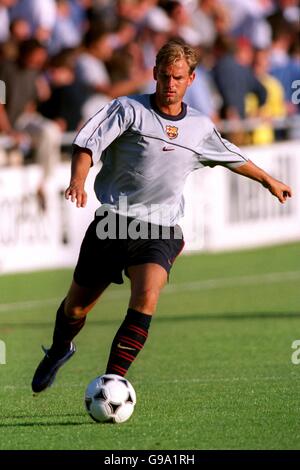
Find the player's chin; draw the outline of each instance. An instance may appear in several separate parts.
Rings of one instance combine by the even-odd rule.
[[[173,102],[170,98],[166,97],[164,97],[161,102],[161,104],[167,106],[173,104]]]
[[[172,93],[173,94],[165,93],[167,94],[163,95],[163,102],[164,100],[165,104],[171,105],[169,104],[175,104],[178,100],[178,98],[176,94]]]

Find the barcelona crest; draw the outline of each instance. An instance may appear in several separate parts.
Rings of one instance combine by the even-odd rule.
[[[171,139],[175,139],[178,135],[178,128],[175,126],[167,125],[166,128],[166,132],[169,138]]]

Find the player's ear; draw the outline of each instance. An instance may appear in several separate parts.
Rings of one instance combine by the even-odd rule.
[[[154,66],[153,71],[153,77],[156,82],[157,80],[157,68],[158,67]]]
[[[190,86],[193,82],[195,78],[195,73],[194,71],[191,75],[190,73],[188,86]]]

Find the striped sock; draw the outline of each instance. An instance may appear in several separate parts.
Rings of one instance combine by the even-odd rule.
[[[143,347],[148,335],[148,331],[152,316],[137,311],[133,309],[129,308],[126,316],[122,324],[117,332],[112,344],[109,358],[106,370],[106,374],[115,374],[125,376],[131,364],[135,359],[138,353]]]

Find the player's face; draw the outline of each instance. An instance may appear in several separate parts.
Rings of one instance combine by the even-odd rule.
[[[190,73],[189,67],[185,59],[181,59],[172,64],[168,65],[161,64],[159,67],[154,67],[154,78],[157,82],[156,89],[156,95],[159,103],[163,106],[172,106],[181,103],[187,88],[193,81],[196,73]]]

